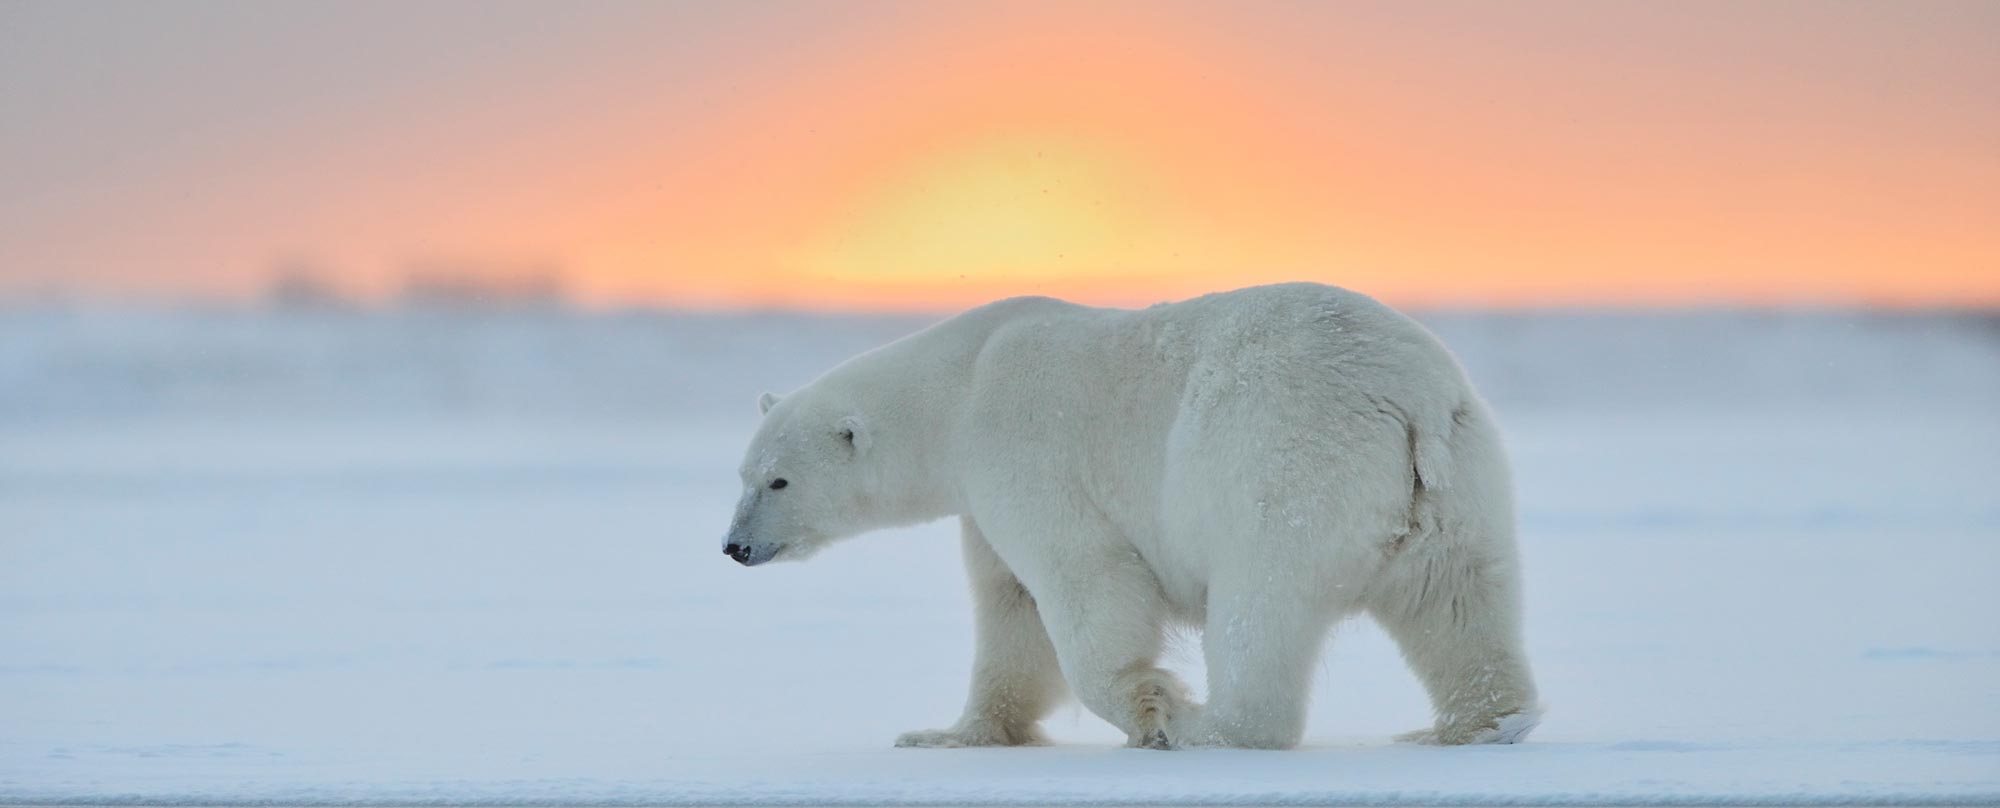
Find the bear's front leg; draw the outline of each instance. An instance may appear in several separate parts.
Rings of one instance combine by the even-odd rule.
[[[1209,690],[1202,731],[1191,743],[1237,748],[1286,749],[1296,746],[1303,734],[1314,666],[1334,615],[1343,609],[1325,606],[1324,582],[1309,576],[1285,576],[1263,563],[1241,566],[1211,577],[1206,625],[1203,637]]]
[[[1054,650],[1040,618],[1035,602],[1013,573],[994,552],[970,517],[961,517],[963,554],[974,598],[976,650],[971,687],[964,714],[952,728],[907,732],[898,738],[897,747],[959,747],[1036,745],[1046,742],[1037,723],[1061,700],[1064,684]]]
[[[1083,705],[1127,734],[1130,747],[1174,749],[1186,744],[1201,710],[1179,678],[1156,665],[1163,645],[1164,596],[1154,574],[1129,547],[1087,540],[1064,542],[1058,552],[1038,557],[1033,570],[1021,569],[1033,593],[1064,678]]]

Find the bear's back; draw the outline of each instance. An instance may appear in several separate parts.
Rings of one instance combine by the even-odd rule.
[[[1186,385],[1220,374],[1246,385],[1256,381],[1267,394],[1317,395],[1336,388],[1351,395],[1456,398],[1470,387],[1456,361],[1439,340],[1414,320],[1363,294],[1318,283],[1289,283],[1240,289],[1136,310],[1090,307],[1046,297],[1011,298],[973,309],[955,319],[982,335],[976,376],[985,385],[1056,387],[1038,393],[1064,398],[1060,386],[1110,387],[1106,394],[1137,395],[1169,389],[1186,393]]]

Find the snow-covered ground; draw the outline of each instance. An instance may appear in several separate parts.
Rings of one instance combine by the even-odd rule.
[[[837,358],[913,328],[917,319],[529,314],[392,315],[18,311],[0,314],[0,802],[103,803],[1461,803],[1989,803],[2000,801],[2000,324],[1991,317],[1765,313],[1437,315],[1429,319],[1459,351],[1505,421],[1519,471],[1531,647],[1549,715],[1524,746],[1444,749],[1391,744],[1389,736],[1427,723],[1425,700],[1383,634],[1363,621],[1342,626],[1321,670],[1306,748],[1296,752],[1128,751],[1102,722],[1072,707],[1051,720],[1054,748],[986,750],[893,750],[897,733],[952,721],[964,692],[972,640],[952,529],[942,524],[857,539],[805,564],[741,569],[718,551],[758,390],[791,388]],[[1176,665],[1199,681],[1197,639],[1187,639]]]

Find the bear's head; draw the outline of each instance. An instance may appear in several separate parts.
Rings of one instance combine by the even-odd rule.
[[[870,469],[871,434],[862,414],[832,397],[796,393],[783,399],[766,392],[758,401],[764,417],[739,470],[744,488],[724,543],[724,553],[747,567],[778,559],[802,559],[835,540],[881,526],[874,512],[881,498],[875,490],[881,477]]]

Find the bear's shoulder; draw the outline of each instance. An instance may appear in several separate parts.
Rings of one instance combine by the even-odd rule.
[[[1092,310],[1089,307],[1056,298],[1044,296],[1018,296],[998,300],[972,309],[960,316],[997,321],[1002,321],[1045,314]]]
[[[1098,309],[1050,297],[1038,296],[1023,296],[1003,299],[968,310],[947,322],[949,331],[975,338],[983,342],[990,342],[1007,334],[1094,312]]]

